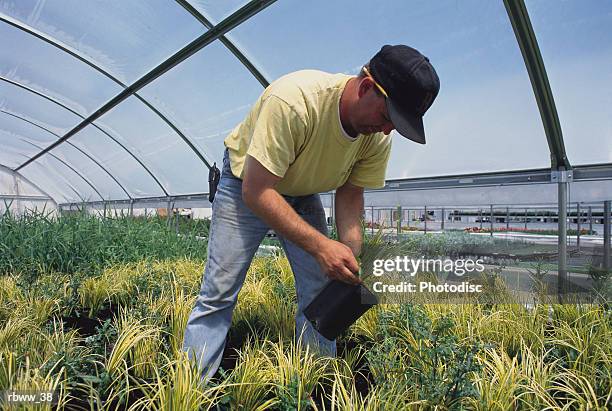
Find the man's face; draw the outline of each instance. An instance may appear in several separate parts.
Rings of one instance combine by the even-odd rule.
[[[378,132],[388,134],[395,128],[390,120],[386,105],[386,99],[381,93],[377,92],[376,87],[371,79],[365,77],[362,81],[359,87],[359,99],[355,109],[353,120],[353,127],[359,134],[370,134]]]

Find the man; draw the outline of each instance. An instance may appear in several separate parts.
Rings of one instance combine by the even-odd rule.
[[[362,245],[361,219],[363,211],[363,189],[383,187],[391,145],[390,133],[394,128],[402,135],[419,143],[425,144],[422,116],[431,105],[439,90],[439,79],[428,59],[410,47],[386,45],[374,56],[357,77],[306,70],[289,74],[272,83],[257,101],[245,120],[227,136],[222,174],[214,201],[208,248],[208,256],[201,290],[185,330],[184,347],[197,360],[205,378],[212,377],[219,365],[237,297],[254,254],[270,227],[277,233],[293,270],[298,300],[296,319],[296,335],[322,353],[334,356],[336,352],[335,342],[322,337],[305,318],[303,311],[331,278],[354,284],[359,284],[357,259]],[[336,222],[339,241],[328,239],[324,212],[318,194],[336,189]]]

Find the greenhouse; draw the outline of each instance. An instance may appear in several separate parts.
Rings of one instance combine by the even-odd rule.
[[[477,410],[612,409],[612,263],[611,252],[612,153],[612,3],[604,1],[498,0],[411,1],[183,0],[0,0],[0,405],[1,409],[348,410],[473,409]],[[204,274],[221,261],[211,249],[237,249],[243,244],[220,234],[220,196],[214,199],[216,172],[223,171],[227,140],[252,113],[263,92],[299,70],[317,70],[375,85],[393,124],[392,99],[367,68],[384,45],[408,45],[422,52],[439,77],[439,93],[424,116],[426,144],[418,144],[392,130],[383,188],[363,187],[358,252],[348,240],[345,186],[319,192],[323,227],[316,227],[292,201],[307,195],[282,193],[302,223],[348,251],[363,284],[350,289],[358,301],[343,302],[341,293],[329,292],[322,305],[335,318],[329,339],[322,319],[313,320],[300,289],[303,261],[319,262],[321,278],[340,284],[320,259],[281,225],[265,229],[221,326],[219,355],[209,377],[189,350],[189,329],[205,294]],[[310,344],[296,322],[302,314],[315,337],[334,344],[332,353]],[[246,197],[246,176],[241,199],[263,224],[264,217]],[[343,94],[336,107],[343,128]],[[253,225],[237,219],[236,225],[246,232]],[[197,336],[206,340],[215,330]]]

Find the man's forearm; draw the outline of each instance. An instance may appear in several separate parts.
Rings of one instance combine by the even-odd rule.
[[[300,217],[295,211],[276,190],[269,188],[261,191],[253,198],[248,201],[247,206],[259,217],[264,221],[276,232],[311,254],[315,253],[319,244],[326,237]]]
[[[339,189],[336,194],[335,210],[336,214],[336,224],[339,241],[350,247],[356,257],[360,254],[363,241],[361,221],[363,213],[363,195],[347,192]]]
[[[281,179],[263,167],[254,157],[247,157],[246,170],[242,185],[242,198],[246,206],[250,208],[253,212],[279,234],[313,256],[319,264],[323,273],[332,279],[341,281],[351,284],[358,284],[362,281],[354,275],[360,269],[351,249],[347,245],[331,240],[301,218],[287,202],[273,187]]]

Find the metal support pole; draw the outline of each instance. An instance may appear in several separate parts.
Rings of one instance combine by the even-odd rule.
[[[493,220],[494,219],[493,212],[493,205],[490,205],[490,235],[492,238],[493,234],[494,225]]]
[[[424,206],[424,232],[427,233],[427,206]]]
[[[559,302],[562,303],[564,295],[567,291],[567,188],[568,182],[564,179],[560,179],[558,183],[558,294]]]
[[[397,231],[398,241],[401,233],[402,212],[402,209],[400,205],[398,205],[397,208]]]
[[[441,231],[444,231],[445,219],[445,210],[443,207],[441,210]]]
[[[374,206],[371,206],[371,234],[374,235]]]
[[[610,219],[611,207],[611,200],[604,201],[604,214],[603,218],[604,228],[604,254],[603,252],[604,258],[603,264],[605,271],[610,270],[612,263],[610,260],[611,234],[611,229],[610,225],[611,221]]]
[[[588,211],[589,229],[589,234],[592,234],[593,230],[592,212],[592,207],[590,206],[588,207]]]
[[[171,203],[168,199],[167,206],[167,228],[170,224],[170,215],[172,211],[171,204]]]
[[[509,207],[506,207],[506,230],[508,233],[509,229],[509,224],[510,220]]]
[[[479,209],[479,215],[480,229],[482,229],[483,228],[483,224],[482,209]]]
[[[129,213],[130,217],[133,217],[133,210],[134,200],[132,199],[130,200],[130,204]]]
[[[528,210],[526,209],[525,208],[524,219],[524,229],[527,230],[527,214]]]
[[[411,212],[409,208],[407,211],[407,227],[410,227],[411,216],[410,214]]]
[[[577,231],[576,237],[576,241],[577,251],[580,251],[580,239],[581,221],[581,216],[580,203],[577,203],[576,206],[577,223],[577,227],[576,231]]]

